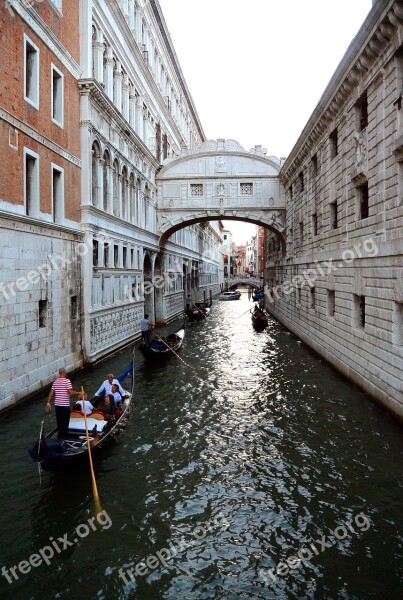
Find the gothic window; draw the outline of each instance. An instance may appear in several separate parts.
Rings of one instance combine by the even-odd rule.
[[[105,150],[103,157],[103,210],[106,211],[108,210],[108,196],[110,191],[109,188],[109,177],[110,161],[110,157],[109,153]]]
[[[94,142],[92,146],[92,203],[94,206],[98,206],[98,195],[100,186],[99,185],[98,173],[99,165],[100,153],[100,149],[98,143]]]
[[[119,167],[118,162],[115,158],[115,160],[113,164],[113,213],[115,216],[119,216]]]

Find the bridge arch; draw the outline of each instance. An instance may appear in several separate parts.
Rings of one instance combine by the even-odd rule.
[[[162,246],[175,231],[196,223],[217,220],[238,220],[264,226],[276,234],[285,247],[285,191],[280,180],[281,159],[271,156],[267,157],[265,149],[257,145],[248,152],[234,140],[207,140],[198,148],[191,152],[184,148],[180,157],[166,159],[156,179],[158,201],[157,216],[157,228]]]

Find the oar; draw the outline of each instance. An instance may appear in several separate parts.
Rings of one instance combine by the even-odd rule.
[[[185,366],[190,367],[173,349],[154,331],[154,335],[178,358]]]
[[[243,313],[237,317],[235,318],[237,319],[243,316],[247,313],[251,311],[250,307],[249,306],[248,310]]]
[[[83,396],[82,400],[83,404],[83,410],[87,441],[88,451],[90,466],[92,481],[92,486],[95,504],[96,511],[97,515],[101,510],[99,496],[97,488],[93,466],[91,450],[91,446],[89,436],[87,421],[86,409],[84,401],[84,389],[82,385],[81,389]]]

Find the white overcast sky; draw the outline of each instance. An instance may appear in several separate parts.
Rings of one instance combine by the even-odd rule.
[[[207,139],[235,139],[248,151],[257,143],[268,149],[266,154],[287,157],[320,98],[337,66],[372,6],[372,0],[255,0],[159,0],[183,72],[206,135]],[[235,243],[244,243],[253,233],[254,225],[226,221],[225,225],[234,232]]]

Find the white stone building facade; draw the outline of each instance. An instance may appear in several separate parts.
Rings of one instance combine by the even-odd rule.
[[[286,192],[287,216],[286,249],[274,235],[269,234],[266,279],[270,292],[267,306],[271,313],[340,371],[371,395],[390,412],[403,420],[403,91],[403,3],[391,1],[375,2],[366,20],[345,55],[280,173]]]
[[[146,311],[153,322],[166,322],[183,312],[185,297],[191,295],[193,300],[199,300],[205,294],[216,293],[220,277],[219,230],[207,223],[188,227],[177,232],[161,247],[157,227],[157,193],[156,178],[161,163],[180,154],[185,149],[191,151],[204,141],[204,133],[181,71],[158,2],[129,0],[114,2],[103,0],[82,0],[82,63],[83,73],[79,84],[81,99],[82,221],[86,241],[94,251],[84,259],[84,350],[86,359],[92,362],[138,335],[141,319]],[[152,288],[146,285],[154,281],[157,276],[160,283]]]

